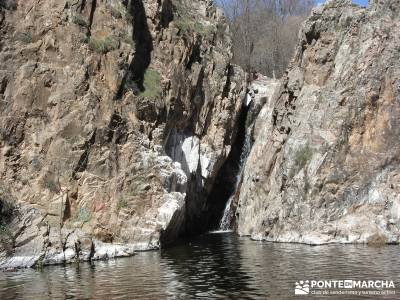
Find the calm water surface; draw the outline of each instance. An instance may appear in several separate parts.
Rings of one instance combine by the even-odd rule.
[[[261,243],[238,237],[230,233],[214,233],[197,237],[160,252],[148,252],[140,253],[133,257],[108,261],[47,267],[43,271],[27,270],[0,274],[0,299],[158,299],[311,299],[317,299],[317,296],[294,296],[294,286],[296,281],[303,279],[341,279],[378,280],[382,279],[393,280],[400,287],[400,250],[398,246],[373,247],[341,245],[311,247],[306,245]],[[396,290],[398,295],[385,297],[328,296],[323,299],[400,299],[400,290]]]

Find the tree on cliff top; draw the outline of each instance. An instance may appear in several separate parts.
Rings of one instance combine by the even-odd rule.
[[[302,23],[316,4],[315,0],[217,0],[217,5],[223,8],[231,27],[233,42],[234,63],[240,65],[248,72],[256,71],[272,77],[281,77],[290,61],[297,38],[298,31]]]

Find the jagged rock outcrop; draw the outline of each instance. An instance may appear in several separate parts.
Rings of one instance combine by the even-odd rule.
[[[400,0],[373,0],[367,9],[353,4],[348,0],[332,0],[313,11],[312,16],[304,23],[294,58],[275,96],[267,102],[258,118],[254,137],[256,141],[246,164],[237,212],[238,232],[242,235],[250,235],[255,239],[284,242],[298,242],[310,244],[337,243],[398,243],[400,238],[400,50]]]
[[[183,229],[205,200],[219,169],[229,154],[236,129],[235,122],[240,110],[244,76],[241,70],[231,65],[231,42],[222,15],[209,0],[125,0],[92,1],[76,0],[21,1],[8,0],[0,2],[0,168],[1,212],[0,267],[27,266],[130,255],[137,249],[145,250],[159,247],[160,238],[170,241]],[[186,196],[195,189],[202,193],[195,198]]]

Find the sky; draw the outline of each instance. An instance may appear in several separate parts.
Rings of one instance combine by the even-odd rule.
[[[353,0],[353,2],[363,6],[367,6],[368,4],[368,0]],[[325,0],[318,0],[319,3],[321,3],[325,2]]]

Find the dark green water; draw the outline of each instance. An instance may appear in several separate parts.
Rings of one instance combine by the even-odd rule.
[[[160,252],[144,252],[130,258],[90,263],[46,267],[43,271],[27,270],[0,274],[0,299],[169,299],[321,299],[315,296],[294,296],[295,282],[303,279],[322,280],[328,279],[393,280],[400,288],[400,248],[397,246],[373,247],[348,245],[335,245],[314,247],[296,244],[278,244],[253,242],[246,238],[241,238],[229,233],[203,235]],[[400,299],[400,289],[396,295],[386,296],[329,296],[323,299]]]

